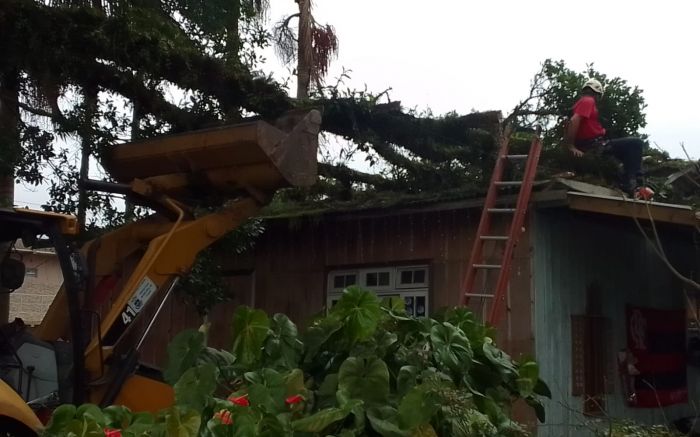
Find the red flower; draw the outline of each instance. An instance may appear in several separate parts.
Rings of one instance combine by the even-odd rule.
[[[117,429],[112,429],[106,428],[105,427],[104,432],[105,437],[122,437],[121,431]]]
[[[233,424],[233,420],[230,411],[223,409],[214,414],[214,418],[218,419],[222,424],[227,425],[231,425]]]
[[[294,395],[289,397],[285,400],[285,403],[288,405],[294,405],[304,401],[304,398],[300,395]]]
[[[229,397],[228,400],[234,404],[239,406],[243,406],[246,407],[250,405],[250,403],[247,397],[247,395],[242,395],[244,396],[234,397]]]

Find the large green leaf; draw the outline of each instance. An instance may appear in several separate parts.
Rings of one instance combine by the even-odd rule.
[[[293,435],[290,429],[286,429],[285,425],[276,415],[270,414],[265,414],[260,421],[258,427],[258,437],[282,437],[286,435]]]
[[[66,404],[65,405],[61,405],[55,409],[46,429],[46,433],[56,433],[61,430],[65,428],[69,422],[73,420],[76,414],[77,409],[74,405]]]
[[[233,330],[234,336],[233,353],[239,362],[248,367],[252,366],[259,361],[262,353],[264,343],[269,333],[270,322],[268,317],[263,311],[250,308],[246,306],[241,306],[236,309],[233,318]]]
[[[533,390],[534,393],[540,396],[543,396],[548,398],[551,399],[552,397],[551,391],[548,386],[543,380],[538,378],[538,380]]]
[[[412,388],[417,385],[417,381],[419,373],[417,366],[408,366],[402,366],[399,370],[396,381],[396,385],[398,396],[404,396]]]
[[[250,383],[249,390],[250,400],[252,404],[268,412],[281,412],[284,408],[284,400],[287,392],[286,381],[283,375],[273,369],[265,368],[257,372],[249,372],[244,375],[246,382]]]
[[[196,330],[185,330],[175,336],[168,346],[168,362],[164,374],[164,378],[169,384],[174,385],[187,370],[196,365],[200,354],[205,349],[205,339],[203,333]]]
[[[486,338],[483,344],[482,349],[484,355],[488,361],[497,367],[497,368],[505,373],[515,373],[516,369],[515,365],[509,355],[494,345],[491,338]]]
[[[467,372],[471,365],[473,354],[469,341],[462,331],[448,322],[444,322],[440,324],[434,324],[431,329],[430,335],[434,356],[438,363],[455,373],[463,374]]]
[[[337,333],[341,330],[342,326],[341,322],[337,319],[333,317],[326,317],[315,321],[306,331],[303,337],[304,345],[306,349],[304,363],[309,363],[315,360],[329,346],[333,346],[329,340]]]
[[[336,395],[338,391],[338,373],[331,373],[326,375],[323,381],[315,392],[315,400],[317,408],[328,408],[336,405]]]
[[[398,413],[396,409],[388,405],[384,405],[382,406],[376,406],[367,410],[367,417],[373,429],[379,434],[384,437],[407,437],[410,435],[408,431],[400,428],[398,421]]]
[[[184,373],[178,382],[174,386],[176,401],[178,405],[187,407],[200,412],[205,408],[214,392],[217,384],[217,369],[213,363],[207,363],[202,365],[191,368]]]
[[[439,407],[438,399],[429,392],[416,387],[401,399],[398,410],[398,415],[399,423],[402,429],[414,430],[421,426],[429,423],[433,416],[437,411]]]
[[[534,409],[537,418],[540,423],[544,423],[546,419],[546,414],[545,409],[542,403],[538,400],[531,398],[526,399],[526,403]]]
[[[250,413],[248,414],[237,414],[235,420],[233,424],[233,436],[238,437],[258,437],[257,432],[257,425],[259,418],[254,416]]]
[[[175,407],[167,411],[165,418],[165,423],[168,437],[198,437],[201,421],[201,416],[196,411],[188,410],[182,410],[179,408]]]
[[[518,378],[516,379],[519,395],[524,398],[528,397],[532,395],[539,379],[539,370],[537,364],[533,361],[528,361],[521,363],[518,367]]]
[[[264,346],[265,364],[274,367],[278,367],[284,369],[293,369],[298,367],[304,346],[298,337],[298,333],[296,325],[286,316],[282,314],[275,314],[272,319],[270,325],[270,334],[267,339]]]
[[[346,418],[350,414],[350,410],[343,408],[328,408],[317,412],[314,414],[301,419],[296,420],[291,423],[292,428],[296,431],[315,433],[319,433],[332,424]]]
[[[346,290],[341,298],[331,311],[331,314],[339,318],[343,325],[346,338],[351,344],[355,342],[367,339],[373,335],[382,317],[382,312],[379,299],[372,292],[355,287],[351,287]]]
[[[108,418],[97,405],[91,404],[84,404],[77,408],[76,413],[76,417],[82,419],[86,421],[93,422],[101,426],[106,426]]]
[[[389,392],[389,373],[387,365],[383,360],[375,358],[371,358],[349,357],[341,364],[339,372],[339,389],[347,393],[351,398],[362,400],[369,404],[376,403],[386,402]]]
[[[120,429],[127,426],[131,423],[132,416],[131,411],[127,408],[123,406],[108,406],[102,411],[106,419],[106,425],[111,428],[116,428]]]
[[[401,297],[394,297],[386,297],[382,299],[381,304],[381,308],[394,320],[400,321],[404,321],[411,320],[409,316],[407,316],[405,308],[405,300]]]

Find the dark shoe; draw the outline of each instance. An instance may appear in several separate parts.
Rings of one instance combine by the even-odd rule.
[[[626,194],[630,197],[634,197],[637,186],[635,179],[625,179],[619,184],[619,188]]]

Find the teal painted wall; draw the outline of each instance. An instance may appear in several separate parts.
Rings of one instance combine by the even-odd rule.
[[[574,212],[561,209],[543,209],[535,212],[533,246],[534,255],[533,264],[535,350],[543,379],[549,384],[554,398],[546,404],[547,422],[539,427],[538,436],[584,436],[592,434],[582,413],[582,397],[572,397],[572,363],[571,316],[585,313],[587,285],[595,281],[601,286],[603,314],[611,320],[611,338],[604,339],[612,360],[617,360],[616,352],[626,346],[625,305],[631,304],[662,309],[684,308],[685,297],[680,283],[662,263],[638,231],[632,219],[618,219]],[[615,372],[614,393],[606,396],[607,414],[615,418],[630,418],[643,423],[664,423],[682,416],[697,414],[692,406],[686,405],[661,409],[632,409],[625,406],[619,379]],[[696,258],[691,235],[668,229],[660,229],[667,254],[676,268],[688,275],[692,271]],[[690,397],[700,409],[700,378],[697,371],[690,369],[689,374]]]

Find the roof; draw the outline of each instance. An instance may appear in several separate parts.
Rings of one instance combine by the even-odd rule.
[[[604,187],[574,180],[561,178],[555,178],[551,180],[537,182],[532,199],[536,208],[567,207],[572,210],[589,212],[598,214],[647,220],[651,217],[654,221],[686,226],[700,226],[700,213],[696,213],[691,206],[658,202],[637,201],[623,196],[620,192]],[[473,191],[469,194],[455,191],[429,195],[397,196],[373,199],[359,206],[355,203],[327,205],[276,214],[270,213],[262,218],[271,219],[287,219],[326,215],[330,215],[357,218],[385,216],[423,212],[479,208],[483,207],[485,193],[480,193],[475,198]],[[500,196],[501,203],[513,203],[517,194],[509,194]]]

